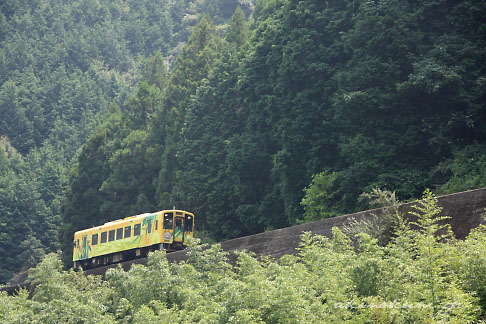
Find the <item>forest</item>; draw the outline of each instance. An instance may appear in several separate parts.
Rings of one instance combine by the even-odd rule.
[[[427,187],[440,194],[486,186],[486,52],[486,2],[469,0],[384,1],[238,0],[106,1],[100,0],[4,0],[0,5],[0,250],[0,282],[6,283],[14,274],[37,264],[45,255],[60,250],[59,261],[51,256],[38,267],[70,266],[74,231],[139,213],[177,207],[196,213],[196,228],[203,241],[219,241],[369,208],[361,194],[379,188],[394,191],[402,201],[419,198]],[[289,261],[289,267],[302,267],[300,262]],[[472,308],[464,314],[476,314]],[[175,271],[194,271],[184,268]]]

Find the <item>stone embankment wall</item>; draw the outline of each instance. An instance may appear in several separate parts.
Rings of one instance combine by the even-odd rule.
[[[253,252],[258,256],[268,256],[272,258],[278,258],[286,254],[294,254],[299,245],[301,236],[303,232],[311,232],[315,235],[320,235],[331,237],[333,227],[337,227],[341,228],[354,220],[369,220],[373,218],[373,215],[379,215],[382,209],[374,209],[360,212],[289,227],[240,238],[224,241],[220,243],[224,250],[230,252],[236,250],[245,250]],[[477,227],[480,223],[484,222],[483,217],[486,207],[486,188],[446,195],[438,197],[439,206],[443,207],[441,215],[452,217],[449,221],[456,238],[461,239],[465,238],[473,228]],[[169,262],[180,261],[185,259],[185,251],[180,251],[168,254]],[[401,213],[405,215],[412,210],[416,202],[402,204],[399,208]]]

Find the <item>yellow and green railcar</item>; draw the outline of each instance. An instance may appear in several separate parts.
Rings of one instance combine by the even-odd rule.
[[[189,212],[175,209],[137,215],[106,223],[103,225],[79,231],[74,234],[73,249],[74,268],[80,267],[87,269],[146,256],[148,252],[158,249],[164,249],[171,251],[183,249],[189,237],[194,237],[194,215]]]

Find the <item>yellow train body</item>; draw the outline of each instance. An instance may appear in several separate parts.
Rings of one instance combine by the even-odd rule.
[[[74,234],[73,249],[73,259],[75,268],[81,265],[84,269],[136,258],[146,255],[149,251],[157,249],[177,250],[183,249],[188,238],[194,236],[194,215],[189,212],[175,209],[137,215],[106,223],[103,225],[79,231]]]

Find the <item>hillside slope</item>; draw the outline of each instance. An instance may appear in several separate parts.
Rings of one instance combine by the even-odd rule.
[[[238,0],[170,1],[140,1],[118,0],[112,1],[80,0],[71,1],[53,0],[7,0],[0,2],[0,230],[2,237],[0,241],[0,282],[5,282],[15,270],[33,265],[45,252],[58,250],[58,229],[61,224],[61,207],[72,166],[81,146],[111,110],[124,109],[128,98],[135,92],[147,58],[159,52],[169,67],[200,17],[207,14],[216,21],[222,31],[238,4]],[[246,1],[240,5],[249,15],[253,1]]]

